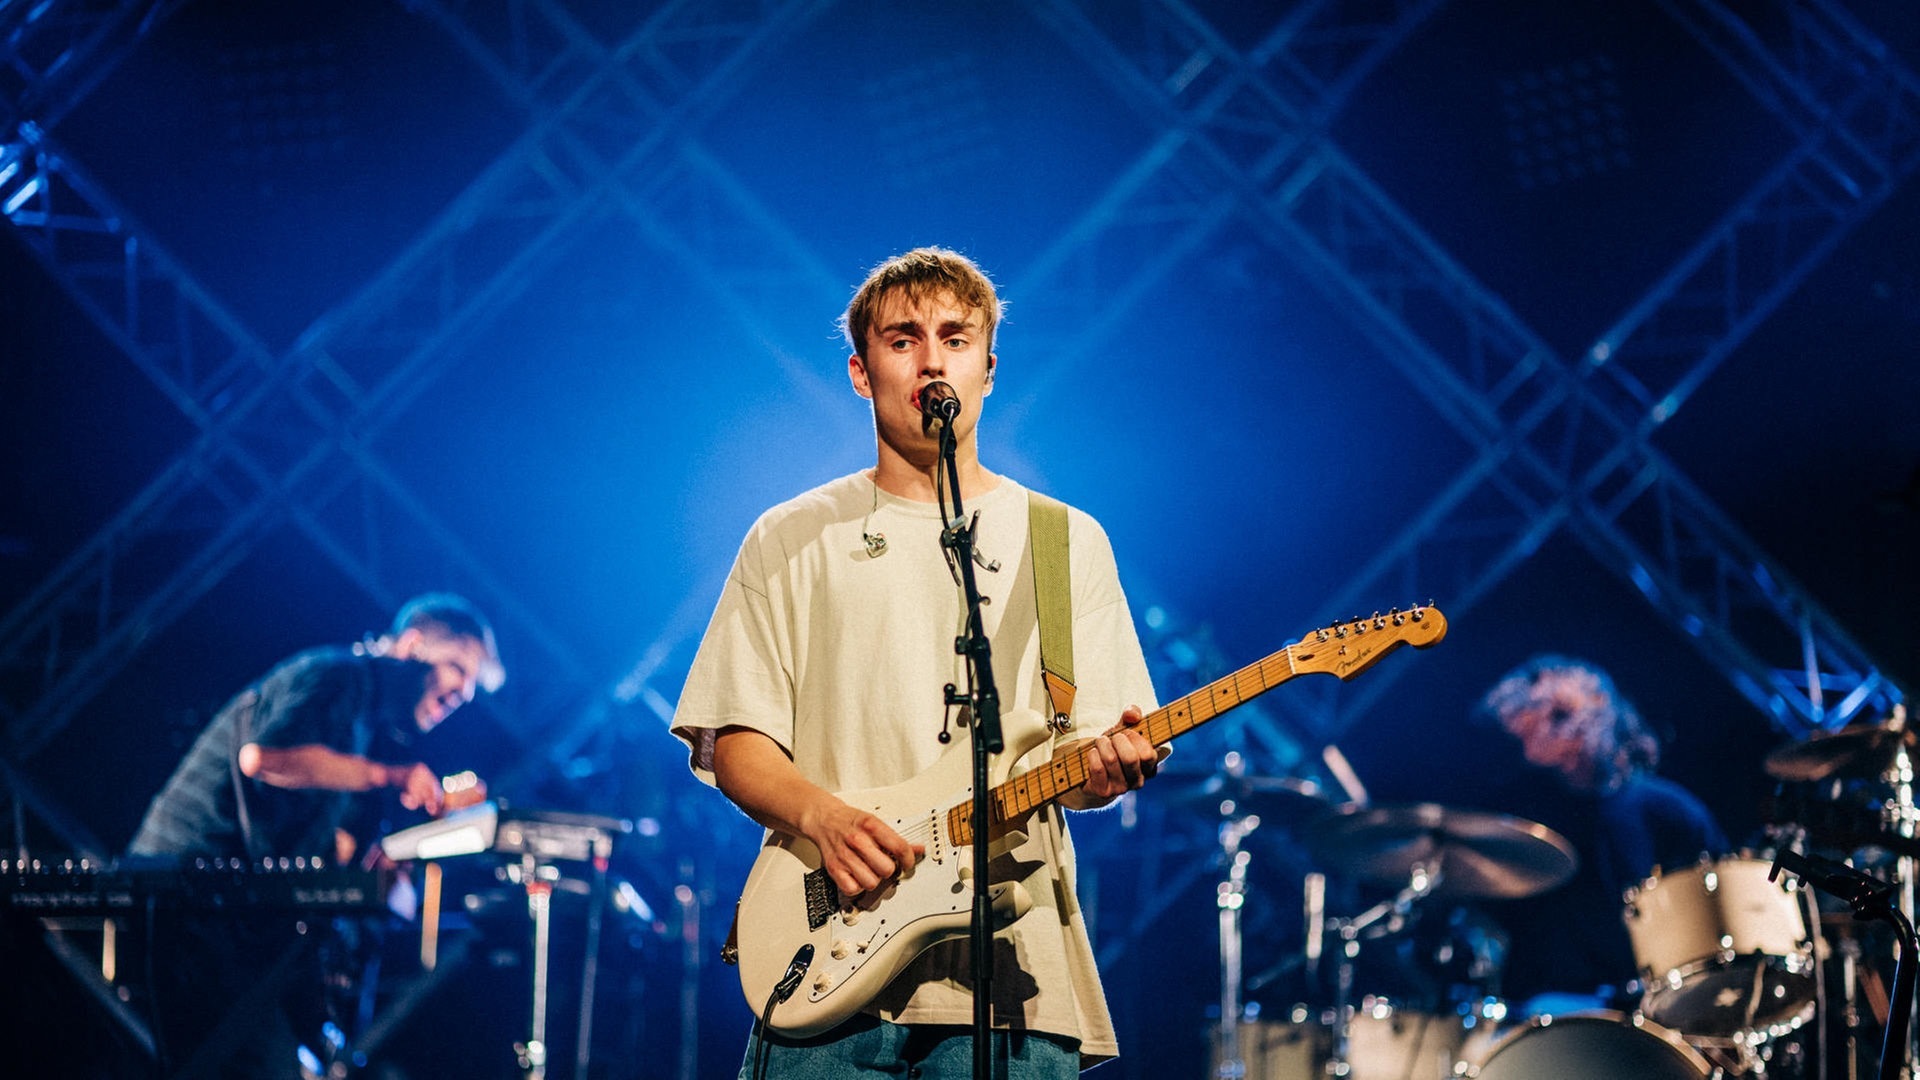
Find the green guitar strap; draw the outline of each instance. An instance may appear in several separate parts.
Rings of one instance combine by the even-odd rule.
[[[1075,691],[1073,652],[1067,505],[1036,491],[1029,490],[1029,544],[1033,555],[1034,577],[1043,681],[1051,705],[1054,727],[1063,732],[1070,726]]]

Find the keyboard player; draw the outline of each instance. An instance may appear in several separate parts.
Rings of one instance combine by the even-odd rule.
[[[496,690],[505,676],[491,625],[470,602],[452,593],[431,593],[405,603],[385,633],[350,647],[320,647],[290,657],[234,696],[209,723],[149,807],[127,851],[131,861],[317,856],[345,864],[363,853],[348,827],[354,816],[392,795],[406,808],[435,816],[485,799],[485,785],[475,780],[449,788],[437,771],[417,759],[415,743],[484,691]],[[319,954],[343,945],[294,932],[288,915],[181,912],[153,930],[155,1035],[169,1075],[190,1066],[195,1075],[275,1078],[301,1076],[300,1050],[322,1056],[311,1035],[328,1019]]]

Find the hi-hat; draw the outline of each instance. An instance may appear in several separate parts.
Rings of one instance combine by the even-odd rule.
[[[1533,895],[1559,885],[1573,875],[1579,861],[1571,844],[1557,832],[1539,823],[1500,814],[1450,809],[1436,804],[1424,803],[1393,806],[1350,805],[1308,827],[1308,846],[1318,862],[1330,869],[1376,885],[1406,886],[1419,868],[1438,878],[1433,896],[1508,899]]]
[[[1816,781],[1836,777],[1877,780],[1888,773],[1902,747],[1911,753],[1919,743],[1913,730],[1905,725],[1903,716],[1897,713],[1893,720],[1857,723],[1833,732],[1818,733],[1802,741],[1776,749],[1765,758],[1764,767],[1775,778],[1792,781]]]

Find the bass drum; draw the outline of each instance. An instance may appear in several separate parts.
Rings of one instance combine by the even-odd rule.
[[[1634,1020],[1616,1011],[1596,1011],[1534,1018],[1525,1026],[1499,1038],[1482,1061],[1468,1062],[1464,1075],[1482,1080],[1706,1080],[1712,1073],[1711,1065],[1675,1033],[1650,1022]]]

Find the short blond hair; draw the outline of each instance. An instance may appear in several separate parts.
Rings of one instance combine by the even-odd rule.
[[[868,335],[876,311],[885,296],[897,291],[913,302],[949,293],[959,306],[981,315],[988,351],[992,350],[995,333],[1003,314],[1003,305],[990,278],[971,259],[955,251],[938,247],[922,247],[897,255],[874,267],[855,293],[839,324],[854,352],[863,358]]]

